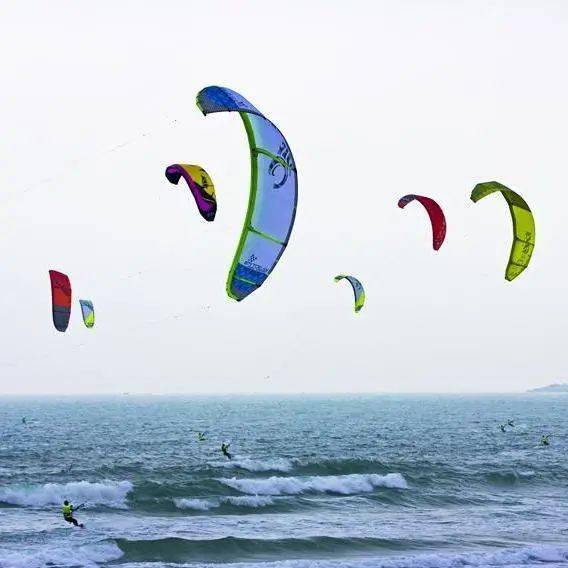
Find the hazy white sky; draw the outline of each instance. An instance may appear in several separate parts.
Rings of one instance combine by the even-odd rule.
[[[0,2],[1,69],[0,136],[0,393],[411,391],[517,391],[566,376],[566,192],[568,3],[561,1],[465,1],[447,0],[232,2],[228,1],[114,2]],[[299,208],[290,245],[266,285],[240,304],[227,298],[224,287],[247,205],[249,178],[248,148],[242,123],[233,113],[203,117],[193,102],[199,89],[212,84],[228,86],[243,94],[281,128],[294,152],[299,174]],[[537,224],[536,247],[530,269],[510,284],[503,277],[511,240],[511,224],[505,201],[497,194],[474,205],[468,197],[476,182],[497,180],[521,192],[532,208]],[[165,166],[179,161],[204,165],[215,181],[220,209],[214,224],[203,221],[184,185],[176,190],[164,177]],[[50,267],[71,276],[75,301],[68,333],[58,333],[51,324]],[[417,203],[398,210],[397,199],[408,192],[433,196],[445,209],[449,231],[443,248],[434,254],[428,217]],[[340,272],[355,274],[366,286],[367,304],[357,317],[352,310],[352,295],[346,283],[334,284],[331,277]],[[77,299],[94,301],[98,323],[92,331],[83,327]]]

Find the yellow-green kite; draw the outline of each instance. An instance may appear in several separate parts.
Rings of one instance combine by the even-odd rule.
[[[528,267],[535,245],[535,222],[530,207],[518,193],[495,181],[477,184],[473,190],[470,198],[474,203],[492,193],[499,191],[507,202],[512,217],[514,237],[505,275],[506,280],[511,281],[519,275]]]

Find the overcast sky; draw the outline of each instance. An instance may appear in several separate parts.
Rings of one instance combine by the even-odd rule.
[[[568,3],[561,1],[286,1],[112,2],[0,2],[2,88],[0,92],[0,393],[213,392],[462,392],[517,391],[567,377],[566,223],[568,102]],[[208,85],[228,86],[244,95],[281,128],[291,147],[298,167],[299,197],[296,221],[289,247],[264,286],[239,304],[225,296],[225,283],[248,201],[250,168],[245,131],[236,114],[202,115],[194,104],[196,92]],[[536,247],[530,267],[512,284],[503,280],[513,231],[504,199],[496,194],[474,205],[468,198],[475,183],[496,179],[524,195],[536,219]],[[165,166],[177,162],[201,164],[216,184],[219,209],[215,223],[204,222],[185,186],[173,187],[164,177]],[[75,303],[68,332],[59,334],[51,324],[50,267],[70,275]],[[449,231],[441,251],[432,251],[429,219],[417,202],[398,210],[397,199],[408,192],[434,197],[445,210]],[[359,316],[352,312],[352,293],[346,282],[332,282],[337,273],[355,274],[365,285],[368,301]],[[93,299],[98,323],[91,331],[82,326],[78,298]]]

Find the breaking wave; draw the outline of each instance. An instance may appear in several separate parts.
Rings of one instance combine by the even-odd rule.
[[[201,511],[207,511],[211,509],[218,508],[225,504],[227,504],[239,507],[258,508],[274,504],[274,501],[270,497],[258,495],[252,496],[233,496],[223,497],[216,500],[212,499],[180,498],[174,499],[174,503],[178,509],[187,509]]]
[[[80,482],[70,482],[65,484],[49,483],[42,485],[21,486],[23,485],[0,488],[0,503],[28,507],[42,507],[50,505],[60,505],[66,499],[76,504],[83,503],[87,505],[103,505],[116,508],[126,508],[126,496],[133,488],[132,482],[126,481],[115,482],[111,481],[98,482],[78,481]]]
[[[220,482],[243,493],[254,495],[296,495],[304,493],[333,493],[347,495],[372,492],[379,487],[402,489],[408,488],[407,482],[400,473],[390,473],[385,475],[373,474],[355,474],[339,476],[318,476],[302,478],[292,477],[272,477],[265,479],[219,479]]]
[[[173,500],[176,507],[180,509],[188,509],[202,511],[206,511],[219,506],[218,504],[213,502],[206,499],[192,498],[177,498]]]

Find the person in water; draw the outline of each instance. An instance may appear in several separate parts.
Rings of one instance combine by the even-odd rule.
[[[550,434],[546,435],[543,435],[541,438],[541,444],[546,446],[550,445],[550,442],[549,437],[550,439]]]
[[[506,429],[504,424],[502,424],[501,423],[500,428],[502,432],[506,432]]]
[[[508,419],[507,423],[510,427],[514,427],[515,425],[513,420],[512,419]]]
[[[66,499],[63,504],[62,509],[63,516],[66,522],[70,523],[77,527],[83,528],[84,526],[83,524],[78,522],[73,516],[74,508],[72,504],[71,505]]]
[[[224,443],[222,443],[221,448],[222,453],[230,460],[232,457],[228,450],[228,449],[230,446],[230,444]]]
[[[199,432],[197,433],[198,441],[204,441],[206,440],[206,436],[204,432]]]

